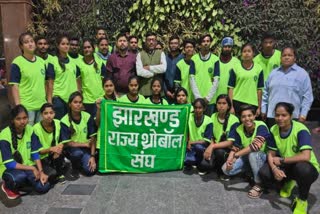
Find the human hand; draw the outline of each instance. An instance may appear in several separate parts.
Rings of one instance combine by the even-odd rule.
[[[40,173],[40,181],[43,186],[48,180],[48,175],[46,175],[42,170]]]
[[[91,171],[92,172],[96,170],[96,162],[94,157],[90,157],[88,164],[90,172]]]

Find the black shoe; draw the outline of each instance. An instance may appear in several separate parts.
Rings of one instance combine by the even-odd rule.
[[[65,179],[69,181],[74,181],[80,178],[79,171],[73,169],[69,171],[65,174]]]
[[[219,179],[222,181],[229,181],[230,180],[230,176],[224,174],[220,174],[222,175],[219,175]]]

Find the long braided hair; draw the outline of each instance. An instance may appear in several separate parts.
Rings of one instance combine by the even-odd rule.
[[[20,152],[18,150],[18,142],[16,128],[14,122],[15,118],[21,113],[24,112],[27,116],[28,118],[28,113],[26,108],[22,105],[16,105],[11,111],[11,122],[9,126],[11,133],[11,138],[13,149],[14,149],[13,154],[13,158],[16,162],[21,164],[23,163],[23,159]]]
[[[63,72],[65,72],[66,67],[65,63],[65,59],[61,56],[59,49],[60,48],[58,48],[63,39],[67,39],[69,43],[69,39],[68,36],[64,35],[60,35],[62,36],[57,37],[56,42],[56,56],[58,57],[58,61],[61,68],[62,68]]]
[[[217,97],[217,98],[216,102],[217,104],[220,99],[225,99],[228,105],[228,108],[224,119],[223,126],[223,133],[221,137],[220,138],[220,142],[227,140],[227,132],[226,132],[228,125],[228,123],[230,115],[231,105],[232,107],[231,101],[228,95],[224,94],[222,94]]]
[[[98,69],[98,65],[93,54],[94,52],[94,42],[90,39],[84,39],[83,42],[83,48],[84,50],[84,45],[87,41],[89,43],[93,50],[92,55],[94,63],[94,68],[96,71],[97,72],[99,68]],[[84,58],[83,59],[84,61]]]

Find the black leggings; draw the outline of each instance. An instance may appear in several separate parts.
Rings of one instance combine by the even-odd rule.
[[[310,188],[313,182],[317,180],[319,174],[315,167],[310,163],[308,162],[298,162],[300,163],[290,164],[286,164],[280,169],[284,171],[285,175],[286,173],[287,178],[285,178],[284,182],[288,180],[294,180],[297,182],[299,193],[299,198],[302,200],[307,200]],[[268,163],[265,163],[259,171],[259,174],[262,181],[263,185],[268,186],[270,186],[272,183],[277,182],[274,177],[271,169]]]

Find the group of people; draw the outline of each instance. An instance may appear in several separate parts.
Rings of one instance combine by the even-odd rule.
[[[185,170],[192,170],[196,168],[201,176],[214,169],[223,180],[242,172],[248,172],[252,174],[254,184],[248,193],[250,198],[259,198],[265,189],[276,180],[283,183],[280,196],[289,197],[296,183],[300,192],[293,204],[293,213],[307,213],[307,199],[311,184],[317,179],[320,168],[311,146],[311,135],[303,123],[313,101],[311,83],[307,72],[295,63],[297,57],[293,47],[285,47],[280,51],[275,49],[275,37],[267,32],[261,40],[261,52],[255,56],[255,47],[248,42],[241,47],[241,59],[233,56],[233,38],[227,37],[222,39],[220,56],[213,54],[210,49],[212,41],[210,34],[205,34],[199,38],[198,45],[192,38],[181,41],[178,36],[172,36],[169,40],[169,50],[166,54],[158,45],[156,34],[152,32],[146,33],[143,50],[138,49],[138,37],[122,33],[117,36],[115,46],[111,47],[104,29],[97,29],[96,40],[82,39],[82,52],[79,38],[70,38],[64,35],[57,38],[55,56],[48,53],[49,48],[48,39],[43,37],[34,38],[30,33],[23,33],[19,38],[19,44],[22,54],[13,60],[10,73],[11,94],[14,104],[11,114],[11,124],[0,132],[0,174],[3,180],[1,188],[10,200],[20,197],[18,189],[30,185],[38,192],[45,193],[56,183],[79,178],[79,173],[89,176],[96,174],[100,144],[100,107],[102,99],[135,104],[166,105],[179,105],[192,104],[192,112],[189,117],[189,126],[187,148],[185,162]],[[71,170],[66,163],[68,159],[72,164]]]

